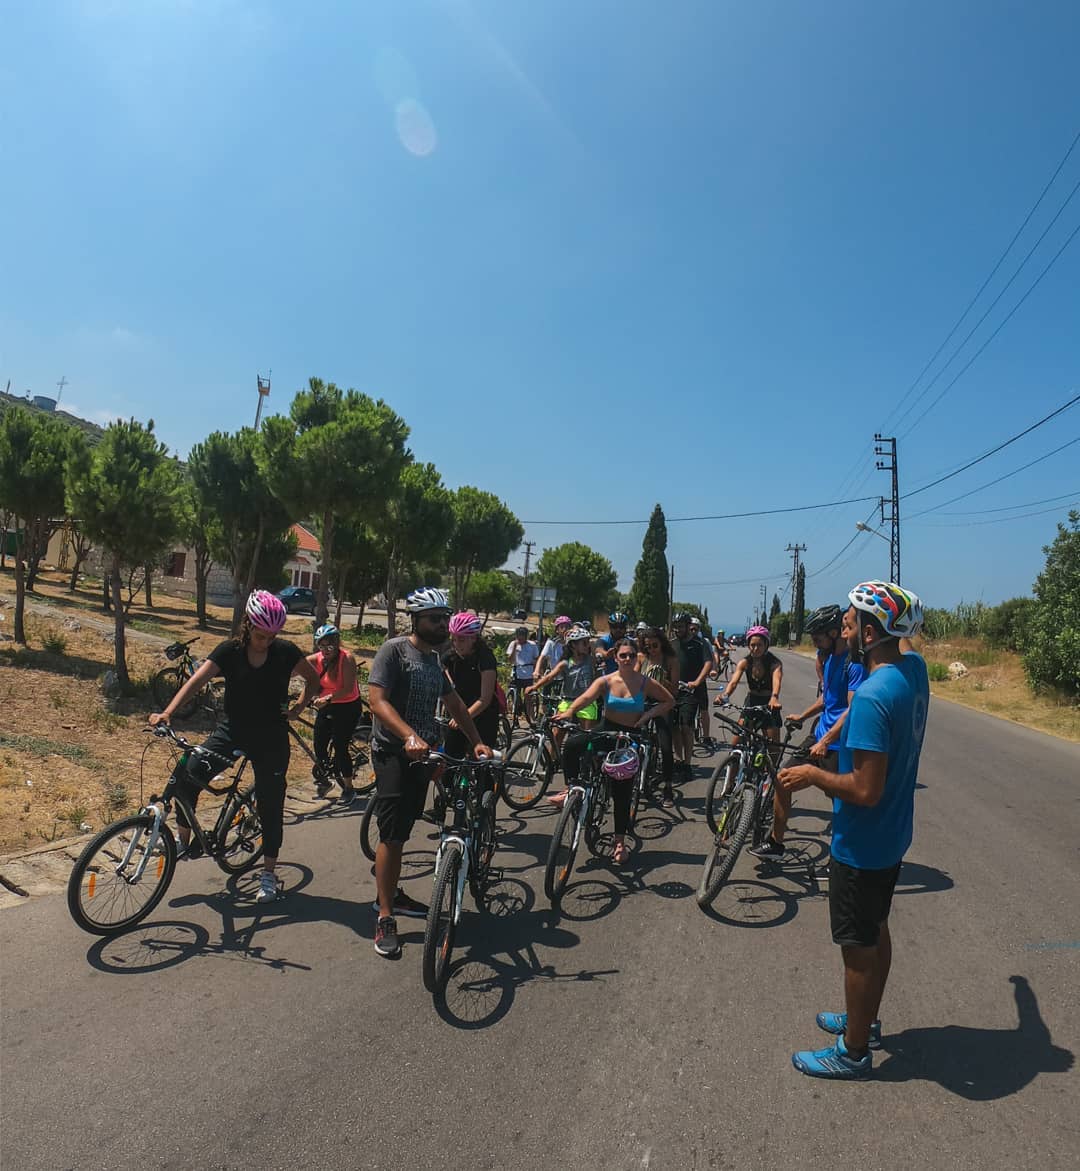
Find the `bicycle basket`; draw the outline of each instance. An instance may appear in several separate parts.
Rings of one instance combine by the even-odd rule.
[[[633,778],[637,771],[639,762],[637,754],[632,748],[624,748],[611,751],[605,757],[601,768],[603,773],[613,780],[628,780]]]
[[[165,648],[164,653],[168,660],[173,661],[181,657],[185,649],[183,643],[177,642]]]

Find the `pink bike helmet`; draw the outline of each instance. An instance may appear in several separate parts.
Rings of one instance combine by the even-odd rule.
[[[458,612],[451,617],[449,623],[449,635],[470,635],[479,634],[482,628],[482,622],[476,614],[469,612]]]
[[[760,625],[756,625],[749,628],[746,633],[746,638],[747,644],[752,637],[760,637],[764,638],[767,647],[771,642],[771,638],[770,633],[767,627]]]
[[[573,625],[572,619],[568,616],[564,615],[560,615],[554,619],[554,627],[557,629],[563,626],[569,627]]]
[[[632,748],[624,748],[611,751],[605,757],[601,767],[604,774],[613,780],[621,781],[630,780],[636,775],[639,765],[639,759],[637,754]]]
[[[245,612],[252,626],[258,629],[276,633],[281,631],[286,624],[287,612],[283,603],[275,595],[263,590],[255,590],[250,595],[246,603]]]

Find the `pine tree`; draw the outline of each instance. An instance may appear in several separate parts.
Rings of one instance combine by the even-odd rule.
[[[629,607],[634,617],[659,626],[665,625],[668,617],[668,596],[669,572],[666,556],[667,534],[665,517],[660,504],[655,504],[643,542],[641,557],[635,569],[633,584],[629,596]]]
[[[781,604],[779,595],[774,593],[769,613],[769,619],[770,623],[781,611]]]

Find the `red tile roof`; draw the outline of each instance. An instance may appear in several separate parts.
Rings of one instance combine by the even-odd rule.
[[[320,543],[313,533],[298,523],[291,525],[291,531],[297,538],[299,551],[313,553],[317,555],[321,553],[321,547]]]

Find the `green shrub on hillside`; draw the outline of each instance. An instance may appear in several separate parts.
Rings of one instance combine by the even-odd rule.
[[[1008,600],[991,609],[986,617],[983,629],[984,636],[992,646],[1006,649],[1018,653],[1025,649],[1028,629],[1036,604],[1034,598],[1024,597],[1017,597]]]
[[[1080,696],[1080,511],[1069,512],[1067,525],[1059,524],[1057,536],[1053,544],[1044,548],[1047,558],[1044,569],[1036,581],[1034,589],[1036,603],[1031,613],[1024,663],[1029,682],[1037,690],[1058,690],[1068,696]]]

